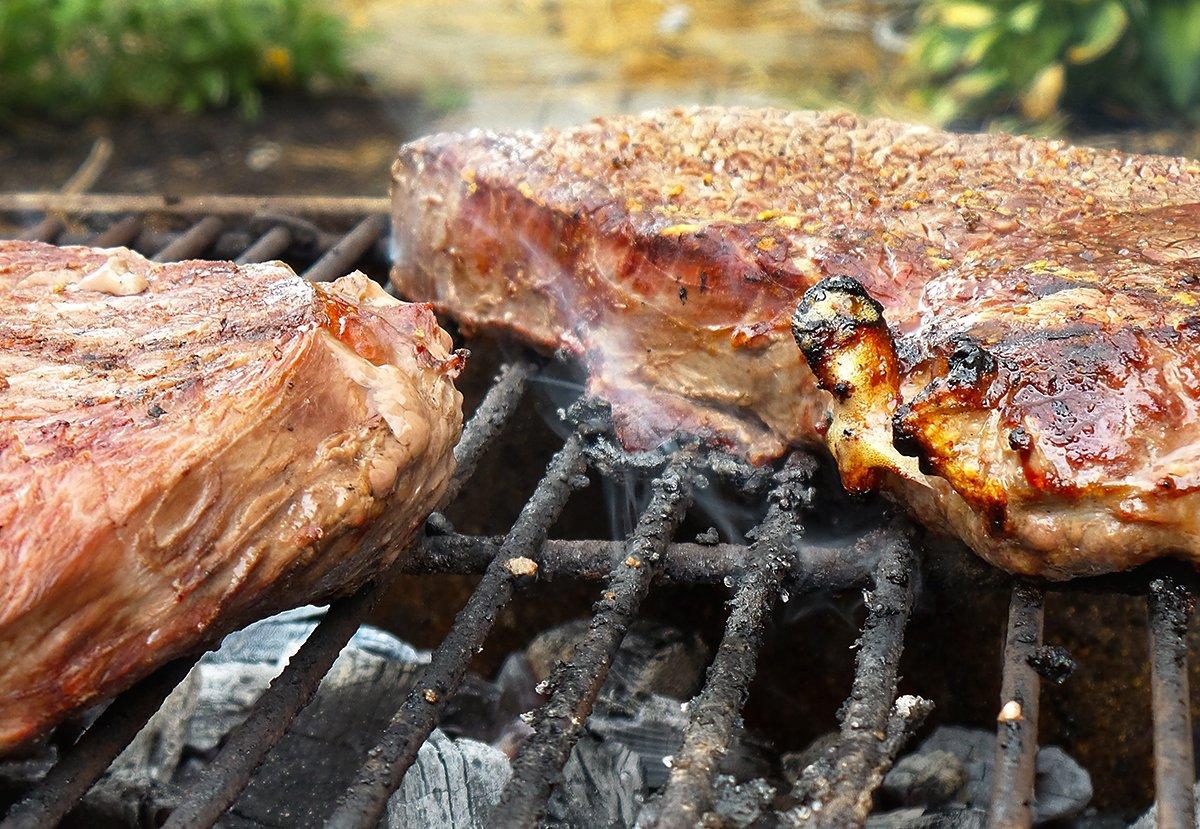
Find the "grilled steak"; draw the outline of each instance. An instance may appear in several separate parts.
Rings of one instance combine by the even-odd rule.
[[[310,285],[280,263],[249,265],[195,261],[160,266],[124,249],[61,248],[37,243],[0,244],[0,753],[52,726],[70,711],[119,691],[163,663],[261,615],[347,592],[392,562],[437,500],[453,468],[451,450],[461,427],[460,397],[451,382],[460,361],[427,306],[400,304],[359,273],[326,285]]]
[[[822,441],[830,447],[850,488],[889,487],[935,528],[947,526],[984,556],[1014,571],[1060,577],[1119,569],[1165,553],[1200,558],[1200,433],[1200,165],[1186,160],[1132,156],[1001,135],[963,135],[844,114],[725,109],[680,109],[604,120],[562,132],[435,136],[404,147],[392,173],[398,259],[392,280],[408,296],[432,301],[470,326],[510,330],[545,348],[566,346],[586,358],[593,391],[612,400],[618,430],[630,446],[649,445],[674,428],[703,432],[761,462],[800,442]],[[796,350],[788,327],[800,302],[794,331],[815,374]]]

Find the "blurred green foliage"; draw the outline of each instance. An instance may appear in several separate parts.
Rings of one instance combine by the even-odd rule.
[[[1029,122],[1047,121],[1066,113],[1085,118],[1099,116],[1124,120],[1172,117],[1200,120],[1200,0],[932,0],[922,2],[909,55],[918,83],[917,102],[939,120],[976,119],[1016,112]]]
[[[262,91],[271,88],[313,89],[346,79],[347,31],[340,17],[325,10],[323,0],[0,0],[0,116],[18,113],[40,113],[65,118],[133,109],[174,109],[189,111],[232,104],[251,117],[259,111]]]

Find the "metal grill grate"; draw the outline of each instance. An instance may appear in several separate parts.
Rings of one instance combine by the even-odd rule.
[[[375,826],[466,673],[469,660],[483,645],[498,612],[531,571],[604,580],[588,633],[551,677],[549,699],[535,714],[533,735],[521,746],[492,825],[529,826],[537,822],[596,698],[615,653],[654,581],[722,582],[733,587],[728,621],[702,690],[690,705],[690,719],[659,804],[657,828],[694,826],[709,806],[717,764],[730,744],[755,671],[765,623],[783,585],[797,583],[837,589],[870,585],[851,692],[843,713],[840,740],[801,776],[802,804],[776,817],[785,825],[862,826],[884,774],[932,705],[917,697],[897,698],[898,668],[914,594],[919,558],[898,528],[882,528],[846,548],[816,546],[800,538],[812,460],[797,453],[773,477],[768,510],[751,546],[674,543],[672,535],[692,502],[695,472],[706,460],[699,446],[681,446],[663,455],[649,502],[625,542],[555,540],[547,537],[572,494],[594,470],[582,433],[567,437],[504,538],[429,533],[415,542],[399,569],[407,573],[482,573],[482,578],[408,698],[401,705],[326,825],[340,829]],[[280,257],[300,265],[305,279],[330,280],[365,262],[379,270],[386,259],[387,203],[379,199],[259,199],[228,196],[174,201],[136,196],[13,194],[0,197],[0,216],[29,228],[21,238],[100,245],[131,245],[161,261],[208,255],[248,262]],[[335,603],[166,822],[167,827],[211,827],[244,790],[256,769],[315,693],[317,686],[394,573]],[[1158,825],[1194,826],[1192,733],[1188,690],[1186,628],[1194,599],[1180,581],[1156,577],[1148,588]],[[1029,660],[1040,645],[1045,595],[1042,586],[1017,583],[1010,606],[990,827],[1028,826],[1034,785],[1039,679]],[[58,825],[194,664],[198,656],[168,665],[118,699],[71,747],[42,781],[8,812],[1,829]],[[468,422],[456,452],[457,470],[444,502],[451,503],[472,477],[478,461],[512,417],[538,367],[529,359],[505,366]],[[862,544],[882,551],[873,574],[862,570]]]

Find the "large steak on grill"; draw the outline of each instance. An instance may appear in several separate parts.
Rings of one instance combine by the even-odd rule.
[[[439,135],[405,146],[392,171],[397,260],[392,279],[405,295],[432,301],[470,327],[506,329],[548,349],[565,346],[585,357],[592,390],[612,401],[618,431],[630,446],[650,445],[674,429],[703,432],[758,461],[778,456],[787,446],[820,440],[830,447],[849,487],[886,486],[933,526],[949,527],[984,556],[1015,571],[1059,577],[1119,569],[1167,552],[1200,558],[1200,433],[1200,166],[1187,160],[1123,155],[1004,135],[963,135],[847,114],[699,108],[603,119],[563,132]],[[788,330],[803,299],[795,330],[816,378]]]
[[[280,263],[249,265],[196,261],[159,265],[125,249],[62,248],[36,243],[0,243],[0,753],[48,728],[69,712],[127,687],[153,668],[251,620],[284,608],[346,593],[393,561],[439,497],[452,470],[452,450],[461,426],[460,396],[452,384],[459,362],[428,306],[400,304],[359,273],[326,285],[310,285]]]

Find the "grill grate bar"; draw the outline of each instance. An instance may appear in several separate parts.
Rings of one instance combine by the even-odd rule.
[[[801,532],[797,512],[804,495],[799,489],[809,481],[813,466],[808,456],[793,455],[775,478],[768,513],[758,529],[749,571],[743,576],[732,601],[732,607],[718,651],[708,671],[705,687],[691,703],[691,714],[681,747],[675,755],[672,770],[658,805],[657,829],[685,829],[697,825],[702,812],[709,807],[716,766],[729,747],[756,670],[764,623],[773,608],[788,561],[792,557],[789,542]]]
[[[987,818],[987,826],[1005,829],[1030,825],[1034,789],[1038,734],[1040,678],[1030,661],[1042,643],[1044,612],[1044,593],[1039,587],[1022,583],[1013,588],[1010,603],[1004,657],[1000,712],[998,719],[995,766],[991,802]]]
[[[322,679],[368,613],[391,583],[385,579],[333,604],[306,641],[261,696],[241,726],[232,733],[216,758],[211,762],[204,776],[183,795],[165,827],[211,827],[247,786],[252,775],[295,718],[311,700]],[[456,470],[443,498],[443,503],[451,502],[473,474],[483,451],[511,418],[527,386],[531,363],[520,362],[505,366],[463,431],[462,439],[455,450]]]
[[[389,218],[384,215],[372,215],[365,218],[330,248],[321,258],[301,275],[309,281],[318,282],[330,281],[348,273],[352,267],[364,254],[389,228]]]
[[[693,500],[692,466],[695,454],[689,449],[675,453],[662,474],[653,482],[651,498],[625,548],[625,557],[616,563],[600,600],[596,604],[588,632],[576,646],[570,660],[557,666],[550,679],[551,697],[534,715],[533,734],[522,743],[512,764],[512,775],[490,820],[493,827],[522,827],[535,825],[545,809],[553,784],[567,761],[605,679],[614,654],[623,639],[651,585],[664,550]]]
[[[908,732],[912,731],[929,710],[929,702],[909,697],[896,703],[899,661],[903,648],[905,631],[914,599],[918,560],[908,541],[895,532],[888,535],[874,575],[874,591],[865,594],[868,613],[858,643],[855,675],[850,696],[845,706],[839,740],[827,756],[805,769],[798,787],[804,794],[801,804],[782,816],[787,823],[798,825],[863,825],[870,810],[874,793]]]
[[[469,468],[472,472],[486,449],[510,421],[518,405],[523,398],[530,378],[536,369],[535,365],[527,360],[518,360],[502,366],[489,390],[474,412],[454,450],[456,473],[450,483],[444,496],[445,503],[451,503],[456,499],[466,481],[466,476],[459,474],[460,469]]]
[[[230,733],[226,742],[198,782],[185,793],[163,827],[211,827],[247,786],[255,770],[284,735],[289,725],[311,700],[324,676],[377,600],[381,591],[372,583],[354,595],[334,603],[284,669],[270,684],[256,702],[244,722]]]
[[[244,264],[268,261],[276,258],[286,251],[292,241],[292,232],[284,226],[274,226],[260,237],[235,259],[235,264]]]
[[[1195,598],[1184,585],[1171,578],[1157,578],[1151,581],[1148,602],[1150,636],[1156,803],[1158,827],[1195,827],[1195,804],[1193,790],[1195,775],[1188,672],[1188,621],[1194,609]]]
[[[65,229],[65,224],[60,218],[53,216],[46,216],[38,223],[21,234],[19,239],[23,241],[32,241],[51,242]]]
[[[130,690],[118,697],[50,770],[29,795],[15,805],[0,824],[0,829],[34,829],[57,826],[83,797],[125,747],[130,743],[171,692],[185,677],[199,657],[179,659],[166,665]]]
[[[800,540],[796,541],[798,553],[788,574],[803,589],[841,590],[866,582],[870,576],[868,555],[885,531],[875,531],[858,540],[841,543],[816,543]],[[682,583],[717,583],[747,572],[754,558],[749,547],[738,544],[709,545],[690,542],[676,542],[666,546],[657,576],[660,581]],[[424,538],[411,557],[398,564],[408,572],[468,575],[481,572],[494,555],[502,538],[453,534]],[[613,558],[624,548],[620,541],[551,539],[544,544],[538,559],[540,580],[568,577],[599,580],[609,575]]]
[[[150,258],[159,263],[193,258],[201,254],[213,244],[223,229],[223,221],[215,216],[208,216],[197,222]]]
[[[109,247],[126,246],[133,242],[141,231],[143,226],[143,221],[141,217],[136,215],[129,215],[115,222],[88,242],[91,245],[97,247]]]
[[[530,497],[502,546],[434,654],[418,682],[368,756],[356,781],[325,825],[330,828],[374,827],[382,816],[391,794],[398,788],[421,746],[438,723],[448,700],[460,685],[473,655],[482,647],[500,608],[507,604],[520,571],[513,563],[518,559],[534,557],[574,490],[586,482],[586,465],[582,441],[578,435],[572,435],[551,461],[534,494]]]

